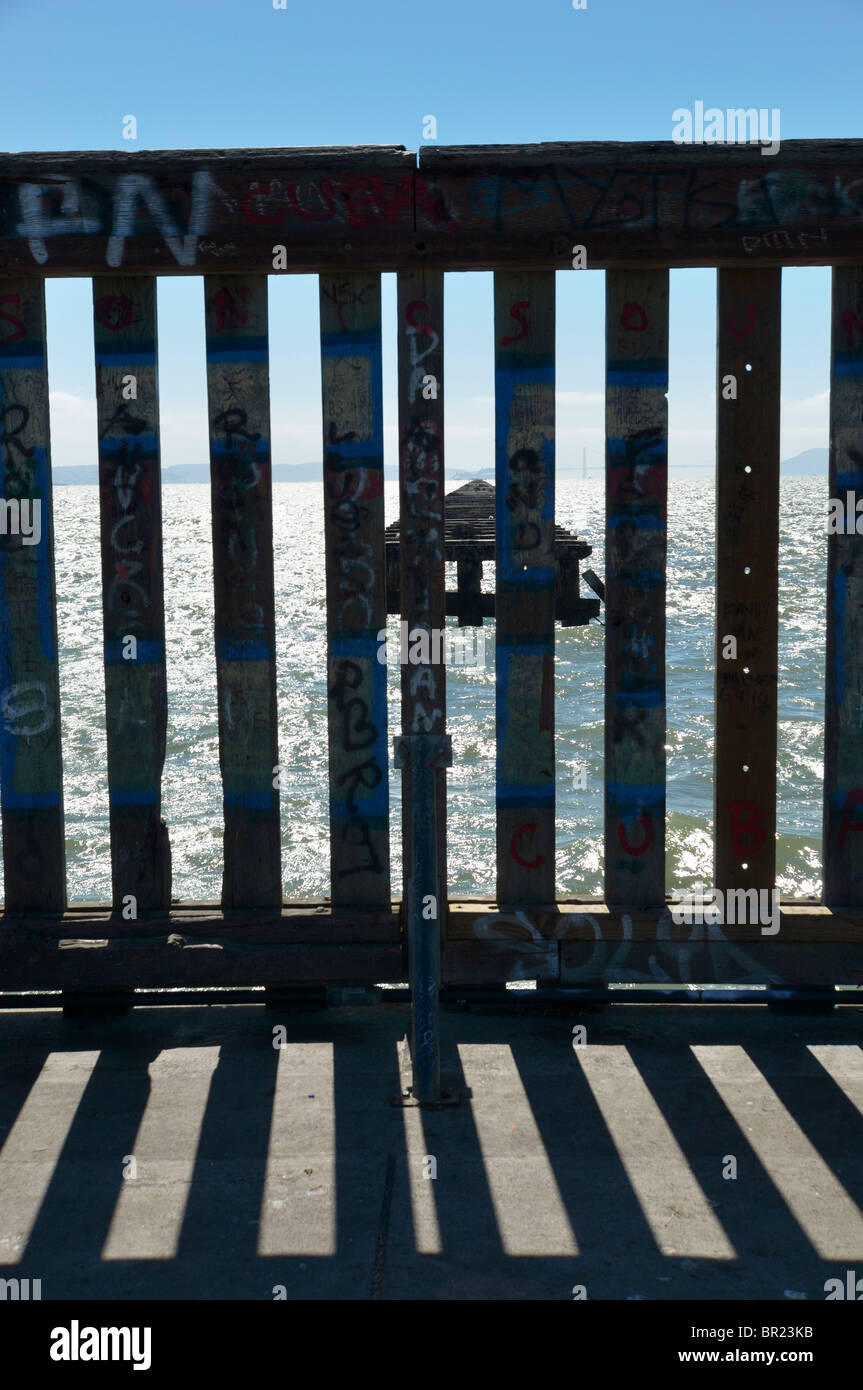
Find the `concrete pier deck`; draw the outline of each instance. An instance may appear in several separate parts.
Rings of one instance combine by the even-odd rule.
[[[56,1010],[0,1014],[0,1278],[42,1279],[42,1299],[274,1299],[448,1299],[571,1300],[581,1286],[590,1300],[824,1299],[824,1280],[863,1266],[863,1062],[860,1007],[843,1007],[826,1016],[776,1016],[760,1006],[618,1006],[596,1014],[549,1006],[541,1016],[443,1011],[443,1082],[464,1097],[457,1108],[433,1112],[393,1107],[388,1098],[410,1079],[403,1045],[409,1014],[403,1004],[276,1015],[252,1006],[141,1009],[111,1022],[66,1019]],[[585,1044],[573,1047],[573,1027],[586,1028]],[[282,1024],[285,1046],[275,1049],[273,1029]]]

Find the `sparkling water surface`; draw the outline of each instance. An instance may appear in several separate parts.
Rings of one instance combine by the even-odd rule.
[[[221,890],[222,831],[215,674],[209,487],[188,485],[163,488],[169,716],[162,806],[172,844],[174,896],[183,900],[217,900]],[[279,722],[284,893],[291,900],[329,896],[329,866],[325,684],[325,621],[322,490],[318,483],[275,484],[273,489]],[[784,897],[820,894],[827,478],[788,478],[782,483],[779,617],[778,886]],[[712,480],[672,480],[669,494],[667,887],[683,889],[709,885],[712,879],[714,486]],[[80,485],[55,490],[56,552],[68,886],[71,901],[111,899],[97,489]],[[556,628],[557,895],[601,895],[604,629],[594,622],[585,628]],[[494,896],[494,624],[485,622],[486,667],[448,668],[448,727],[453,739],[453,765],[448,774],[449,894]],[[557,481],[557,520],[594,546],[587,564],[603,577],[604,486],[600,479]],[[390,766],[393,891],[401,893],[400,774]],[[389,666],[389,747],[399,727],[398,669]],[[398,516],[398,485],[385,484],[386,524]],[[493,589],[493,565],[485,565],[484,589]],[[577,787],[579,764],[586,770],[587,789]],[[389,619],[391,642],[397,643],[398,618]],[[448,588],[455,588],[455,565],[449,565]]]

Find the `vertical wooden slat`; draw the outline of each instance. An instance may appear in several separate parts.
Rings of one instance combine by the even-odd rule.
[[[331,853],[331,895],[333,907],[388,908],[390,901],[388,820],[389,811],[386,688],[386,667],[377,634],[386,628],[384,549],[383,462],[380,275],[368,273],[347,273],[320,277],[328,666],[328,709]]]
[[[499,904],[538,905],[553,903],[555,894],[554,639],[554,396],[555,288],[553,271],[495,272],[496,514],[497,896]]]
[[[715,887],[725,891],[739,888],[772,889],[775,881],[777,709],[781,269],[719,269],[718,274],[716,557],[716,683],[714,795]]]
[[[167,714],[159,436],[155,276],[94,276],[93,289],[98,434],[107,744],[113,898],[116,910],[132,895],[138,912],[170,908],[171,868],[167,829],[161,819],[161,780],[165,757]]]
[[[401,618],[410,633],[418,629],[441,633],[445,628],[445,555],[443,393],[443,272],[421,269],[398,273],[398,362],[400,521],[400,570]],[[430,663],[401,665],[402,733],[446,733],[445,665],[434,661],[432,642]],[[446,770],[442,767],[434,769],[438,847],[438,872],[442,893],[446,884]],[[410,863],[410,764],[403,769],[403,853],[405,866]]]
[[[863,834],[856,833],[863,829],[863,537],[856,529],[863,519],[856,510],[863,497],[863,266],[833,268],[829,498],[842,503],[843,531],[828,528],[824,813],[823,828],[823,900],[830,906],[863,907]]]
[[[0,282],[0,466],[2,470],[2,497],[7,509],[7,530],[0,538],[0,781],[6,913],[52,913],[64,910],[66,903],[62,774],[48,384],[46,356],[44,281],[17,276]],[[17,500],[25,524],[16,534],[9,504]]]
[[[216,651],[220,755],[224,800],[224,868],[222,902],[226,908],[275,907],[282,902],[279,800],[273,773],[278,763],[268,353],[267,277],[263,276],[205,276],[208,394],[209,398]]]
[[[610,904],[652,906],[665,900],[665,806],[666,792],[665,627],[667,488],[668,274],[664,269],[606,272],[606,486],[605,897]]]

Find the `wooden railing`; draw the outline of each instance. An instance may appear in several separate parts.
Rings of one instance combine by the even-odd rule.
[[[377,658],[377,633],[385,624],[380,272],[397,271],[402,611],[411,626],[444,627],[444,271],[494,269],[497,426],[497,901],[440,903],[444,983],[529,977],[589,984],[612,980],[856,984],[863,978],[863,725],[863,540],[855,534],[829,536],[824,813],[824,903],[783,904],[779,928],[675,926],[665,903],[665,628],[669,267],[718,266],[715,878],[717,887],[772,889],[775,883],[780,289],[782,264],[833,266],[830,497],[863,496],[863,141],[793,141],[769,158],[756,146],[552,145],[408,151],[398,148],[0,155],[0,450],[4,497],[42,501],[40,543],[0,538],[0,750],[6,912],[0,930],[0,990],[403,980],[406,972],[399,909],[390,884],[386,668]],[[206,308],[220,759],[224,799],[224,873],[222,903],[171,906],[170,834],[160,815],[166,708],[155,276],[202,275]],[[279,812],[267,317],[267,277],[300,271],[320,274],[328,669],[331,895],[325,903],[283,904]],[[605,901],[555,903],[554,640],[554,271],[606,269],[607,444]],[[113,904],[100,908],[66,903],[44,290],[46,276],[93,277]],[[402,734],[446,735],[444,669],[402,668]],[[446,776],[443,755],[435,761],[437,873],[446,885]],[[405,864],[411,863],[411,774],[405,761]],[[725,636],[737,637],[736,659],[721,654]]]

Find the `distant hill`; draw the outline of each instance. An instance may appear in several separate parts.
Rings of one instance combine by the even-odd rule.
[[[781,474],[790,476],[815,475],[827,476],[829,455],[827,448],[812,448],[781,462]]]
[[[783,476],[827,476],[828,452],[827,448],[812,448],[781,462],[781,471]],[[291,482],[320,481],[322,477],[322,462],[307,462],[299,464],[276,464],[272,470],[274,482]],[[162,484],[207,484],[210,477],[208,465],[180,465],[163,469]],[[97,465],[61,467],[54,470],[53,479],[56,486],[89,484],[94,486],[98,481]],[[558,474],[580,476],[580,466],[558,466]],[[463,481],[475,475],[459,470],[447,476],[450,481]],[[398,481],[397,468],[385,466],[385,481]],[[591,466],[589,476],[601,476],[601,468]],[[489,477],[493,476],[491,470],[481,470]],[[712,471],[705,464],[704,473]]]
[[[273,482],[291,482],[320,481],[322,477],[322,463],[316,462],[293,465],[280,463],[272,467]],[[162,484],[207,484],[210,480],[209,465],[180,465],[162,469]],[[56,486],[89,484],[95,486],[98,482],[98,469],[96,465],[58,467],[53,472],[53,481]],[[397,470],[387,468],[384,473],[387,479],[397,480]]]

